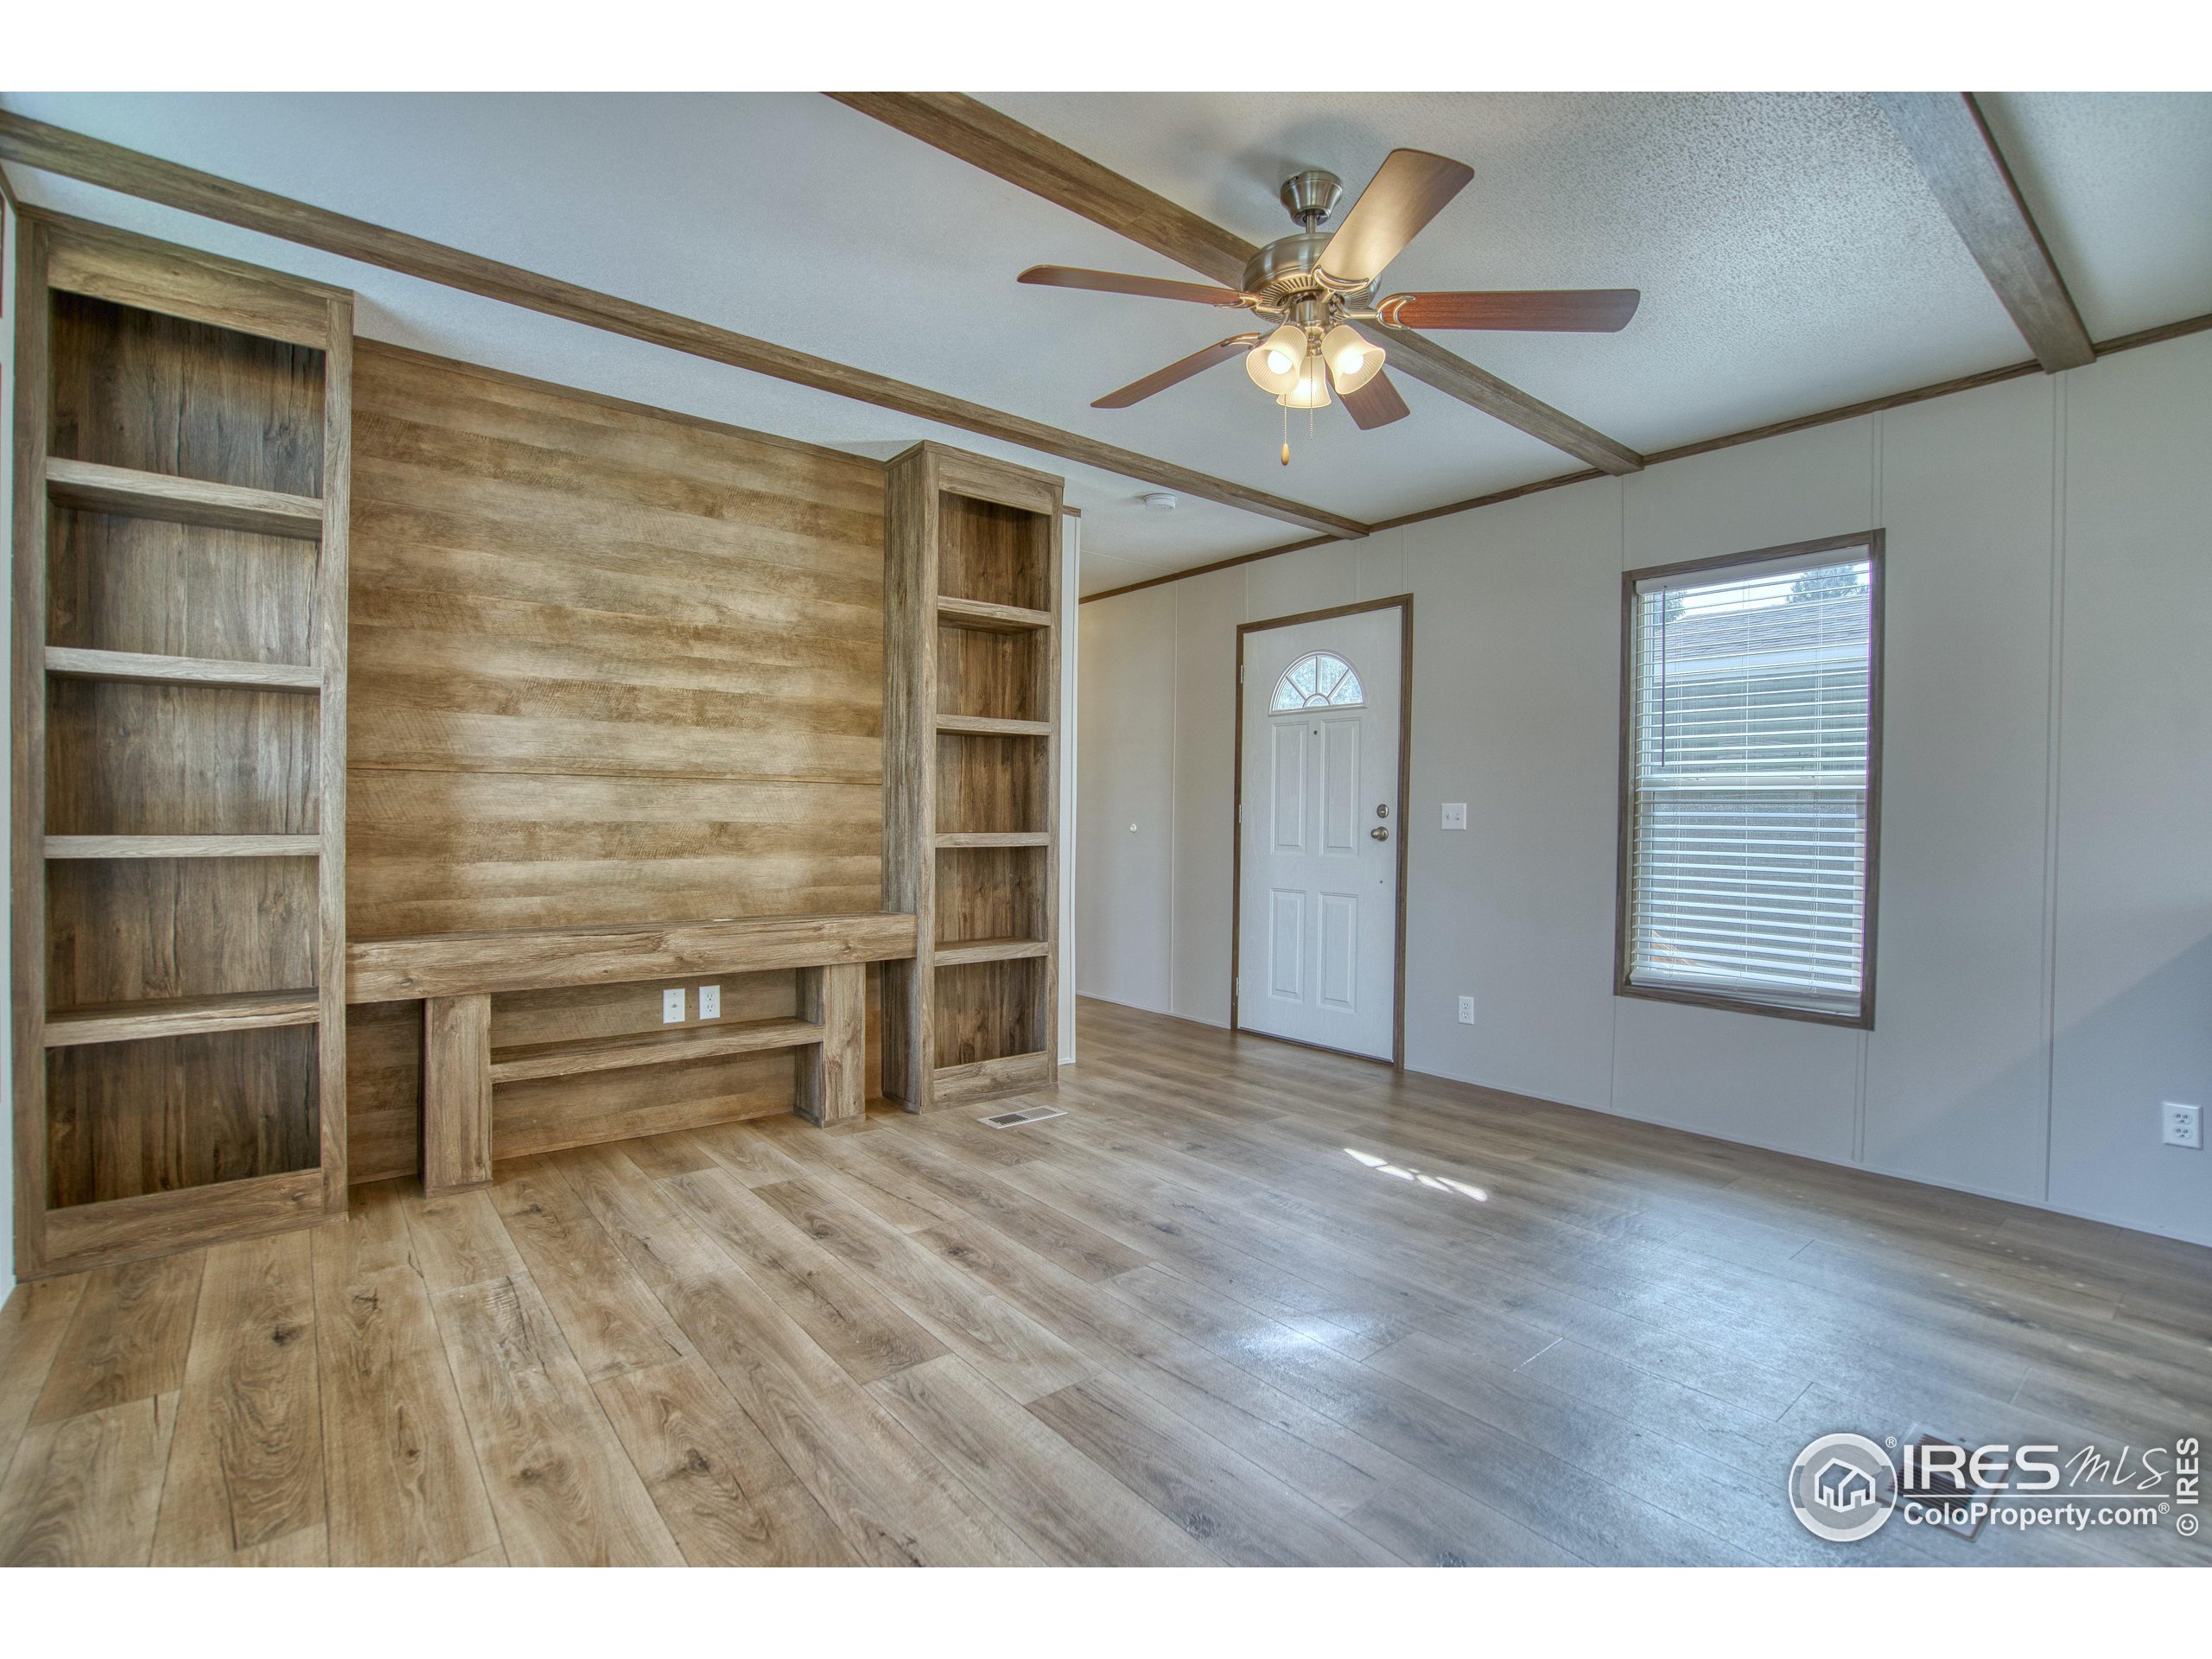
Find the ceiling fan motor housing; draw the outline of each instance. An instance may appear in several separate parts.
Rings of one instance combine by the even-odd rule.
[[[1321,229],[1342,196],[1343,186],[1335,174],[1311,168],[1292,175],[1281,186],[1280,199],[1302,230],[1260,248],[1244,267],[1243,289],[1308,327],[1325,327],[1330,321],[1328,298],[1357,293],[1371,284],[1351,286],[1319,272],[1319,261],[1335,232]],[[1300,302],[1316,302],[1306,308],[1309,315],[1299,309]]]
[[[1294,220],[1310,232],[1328,218],[1342,196],[1343,186],[1338,176],[1324,169],[1310,168],[1299,172],[1284,181],[1278,194]]]
[[[1243,291],[1257,298],[1261,308],[1308,327],[1325,327],[1332,319],[1330,313],[1364,289],[1350,289],[1316,272],[1316,264],[1331,239],[1331,232],[1316,231],[1293,234],[1262,247],[1246,264],[1242,283]]]

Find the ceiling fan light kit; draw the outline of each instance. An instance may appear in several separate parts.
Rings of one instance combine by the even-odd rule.
[[[1291,386],[1275,399],[1286,409],[1312,410],[1327,407],[1332,401],[1327,369],[1319,355],[1315,353],[1306,357],[1300,365]]]
[[[1386,355],[1384,348],[1366,340],[1347,323],[1338,322],[1321,339],[1320,350],[1338,392],[1347,396],[1360,390],[1382,371]]]
[[[1247,375],[1262,390],[1281,399],[1297,385],[1309,353],[1305,333],[1294,324],[1285,323],[1246,355]]]
[[[1386,265],[1471,181],[1472,169],[1447,157],[1402,148],[1392,152],[1334,230],[1323,230],[1344,193],[1340,180],[1323,168],[1306,168],[1284,181],[1279,196],[1300,229],[1257,250],[1242,272],[1242,290],[1211,284],[1053,266],[1034,266],[1020,274],[1021,283],[1243,308],[1277,326],[1262,340],[1249,333],[1219,341],[1096,401],[1093,407],[1124,409],[1242,353],[1249,378],[1286,410],[1326,408],[1334,392],[1363,430],[1391,423],[1411,412],[1383,373],[1388,351],[1351,325],[1368,321],[1388,327],[1613,333],[1627,325],[1641,297],[1636,289],[1397,293],[1376,299],[1373,290]]]

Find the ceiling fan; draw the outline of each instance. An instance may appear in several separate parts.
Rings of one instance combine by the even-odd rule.
[[[1271,332],[1234,334],[1094,401],[1093,408],[1125,409],[1241,353],[1250,379],[1286,410],[1325,408],[1333,391],[1362,429],[1385,426],[1411,412],[1383,372],[1387,351],[1357,331],[1355,322],[1406,328],[1616,332],[1632,318],[1641,297],[1637,289],[1405,292],[1372,297],[1382,270],[1471,181],[1472,170],[1459,162],[1419,150],[1393,150],[1335,229],[1323,230],[1343,194],[1341,180],[1324,169],[1304,169],[1284,182],[1279,194],[1300,230],[1258,250],[1243,272],[1243,289],[1044,264],[1022,271],[1019,282],[1243,308],[1278,325]]]

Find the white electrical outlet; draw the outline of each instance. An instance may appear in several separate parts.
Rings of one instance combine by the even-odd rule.
[[[1446,830],[1465,830],[1467,826],[1467,807],[1465,803],[1444,803],[1442,806],[1442,817],[1441,828]]]
[[[718,985],[705,985],[698,988],[698,1017],[702,1020],[718,1020],[721,1014],[720,988]]]
[[[680,1023],[684,1021],[686,993],[682,988],[664,989],[662,1001],[662,1017],[664,1023]]]
[[[2166,1145],[2190,1149],[2202,1149],[2201,1108],[2195,1104],[2166,1102],[2162,1104],[2163,1143]]]
[[[1473,997],[1462,995],[1458,1000],[1458,1022],[1472,1025],[1475,1021],[1475,1001]]]

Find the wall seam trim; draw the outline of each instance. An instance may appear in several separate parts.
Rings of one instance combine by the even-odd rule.
[[[2043,1038],[2044,1067],[2043,1192],[2045,1204],[2052,1202],[2056,1071],[2059,876],[2065,656],[2066,520],[2068,374],[2051,376],[2050,617],[2047,643],[2046,794],[2043,945]]]
[[[1171,1015],[1179,1011],[1179,936],[1182,925],[1179,901],[1179,755],[1181,725],[1180,673],[1180,584],[1172,584],[1168,633],[1170,643],[1170,738],[1168,759],[1166,836],[1170,912],[1168,918],[1166,1006]]]
[[[1624,998],[1612,996],[1609,1011],[1609,1064],[1606,1085],[1606,1111],[1618,1112],[1619,1079],[1619,1021]],[[1626,518],[1628,480],[1625,476],[1613,480],[1617,495],[1618,574],[1624,574],[1630,568]],[[1618,950],[1618,938],[1624,923],[1617,905],[1612,922],[1616,940],[1611,949]],[[1609,652],[1618,675],[1626,673],[1618,647]],[[1615,689],[1615,706],[1625,694],[1618,683]],[[1616,746],[1624,742],[1624,734],[1616,729],[1614,740]],[[1614,829],[1617,836],[1620,832],[1618,822]]]
[[[1857,1033],[1853,1103],[1854,1121],[1853,1162],[1862,1166],[1866,1163],[1868,1109],[1867,1090],[1872,1032],[1862,1029]],[[1885,531],[1885,412],[1877,410],[1870,421],[1870,490],[1869,524]]]

